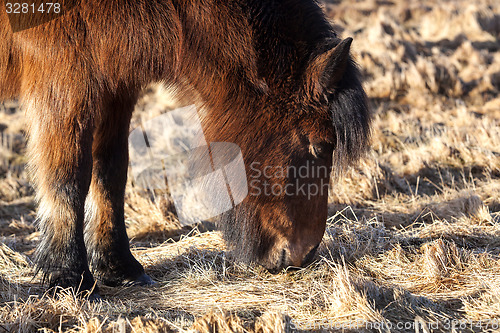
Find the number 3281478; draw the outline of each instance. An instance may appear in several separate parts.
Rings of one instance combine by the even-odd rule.
[[[7,2],[5,5],[7,14],[57,14],[61,13],[61,4],[54,2],[50,2],[38,4],[30,3],[32,4],[26,3],[13,3]]]

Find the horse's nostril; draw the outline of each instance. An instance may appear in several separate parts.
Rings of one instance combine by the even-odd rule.
[[[316,252],[319,246],[319,244],[318,244],[307,254],[303,260],[302,265],[302,266],[306,266],[312,262]]]

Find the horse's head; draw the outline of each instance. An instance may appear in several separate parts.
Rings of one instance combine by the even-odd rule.
[[[350,56],[351,38],[342,41],[336,40],[306,61],[295,76],[285,81],[270,83],[252,98],[251,107],[230,118],[223,116],[215,120],[218,124],[216,133],[212,133],[211,140],[230,141],[240,145],[246,167],[249,193],[245,200],[233,210],[223,215],[220,225],[229,244],[242,259],[257,262],[273,272],[289,266],[304,266],[312,260],[325,231],[327,212],[328,191],[331,171],[338,173],[347,165],[358,158],[368,144],[369,136],[369,115],[365,95],[358,77],[358,71]]]

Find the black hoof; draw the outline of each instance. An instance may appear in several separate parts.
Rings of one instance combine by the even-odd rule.
[[[136,279],[132,281],[125,281],[123,282],[123,286],[129,287],[132,286],[150,286],[155,284],[156,282],[151,279],[148,275],[144,273]]]

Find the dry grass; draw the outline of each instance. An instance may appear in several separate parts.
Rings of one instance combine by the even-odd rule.
[[[101,288],[104,302],[92,303],[76,298],[69,289],[57,298],[44,293],[37,278],[33,279],[31,256],[39,236],[33,225],[35,210],[32,191],[24,171],[23,116],[11,102],[0,111],[0,332],[66,331],[81,332],[225,332],[354,331],[413,332],[453,331],[449,325],[456,321],[456,331],[496,331],[500,314],[500,7],[495,0],[417,1],[355,1],[325,1],[324,6],[344,36],[354,36],[354,50],[367,78],[365,84],[375,115],[372,153],[336,184],[330,196],[328,227],[315,264],[303,270],[271,275],[261,268],[244,266],[226,258],[224,243],[208,222],[193,229],[181,228],[171,209],[171,202],[160,193],[148,194],[129,184],[126,207],[127,222],[135,254],[158,284],[150,288]],[[144,94],[134,118],[134,126],[177,106],[156,86]]]

